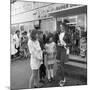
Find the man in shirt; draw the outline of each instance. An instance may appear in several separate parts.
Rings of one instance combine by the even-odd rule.
[[[21,31],[17,30],[14,35],[13,38],[15,42],[15,47],[17,50],[18,52],[17,53],[18,57],[20,53],[20,32]]]

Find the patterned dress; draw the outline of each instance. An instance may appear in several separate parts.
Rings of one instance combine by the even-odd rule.
[[[56,46],[54,42],[50,42],[52,43],[49,43],[45,45],[47,54],[47,63],[50,64],[54,64],[55,62],[55,50],[56,52],[55,47]]]

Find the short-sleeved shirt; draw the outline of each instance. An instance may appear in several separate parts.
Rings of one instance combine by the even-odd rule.
[[[18,48],[20,44],[20,39],[17,35],[16,33],[13,37],[13,38],[15,41],[16,48]]]

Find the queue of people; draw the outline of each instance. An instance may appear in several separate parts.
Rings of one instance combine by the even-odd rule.
[[[12,36],[12,42],[10,42],[14,44],[11,45],[11,49],[13,53],[11,58],[12,58],[15,56],[13,55],[18,56],[22,54],[21,52],[23,52],[23,56],[27,58],[28,58],[28,54],[30,57],[29,56],[30,61],[30,65],[31,69],[32,70],[30,79],[29,88],[35,88],[40,87],[39,84],[39,82],[44,82],[45,77],[47,78],[49,83],[53,81],[54,81],[55,78],[53,77],[55,76],[54,73],[54,65],[58,60],[60,64],[59,64],[61,69],[59,70],[61,70],[61,74],[63,74],[59,77],[61,77],[61,79],[59,83],[60,86],[64,86],[64,85],[66,81],[66,79],[64,73],[64,63],[68,61],[69,48],[67,40],[66,25],[65,23],[60,23],[60,30],[55,34],[51,34],[53,33],[46,34],[42,32],[35,29],[34,29],[27,34],[27,33],[25,30],[21,35],[20,37],[20,32],[18,29],[15,34],[15,35]]]

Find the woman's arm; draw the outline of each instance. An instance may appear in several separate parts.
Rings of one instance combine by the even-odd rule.
[[[61,33],[59,36],[59,40],[61,45],[64,46],[66,46],[66,44],[64,40],[65,33]]]

